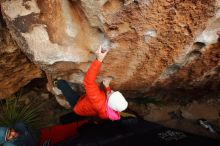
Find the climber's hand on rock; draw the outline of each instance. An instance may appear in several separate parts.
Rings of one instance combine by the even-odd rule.
[[[95,53],[97,57],[97,60],[101,62],[102,62],[106,55],[107,55],[108,51],[107,49],[105,52],[102,52],[102,48],[101,45]]]
[[[105,77],[103,80],[103,84],[105,87],[109,87],[111,80],[112,82],[113,77]]]

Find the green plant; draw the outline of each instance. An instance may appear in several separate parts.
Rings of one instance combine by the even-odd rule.
[[[21,96],[21,92],[19,95],[15,95],[12,97],[7,99],[3,102],[2,100],[0,103],[1,108],[0,117],[0,125],[3,126],[14,127],[12,126],[19,122],[23,122],[25,124],[30,128],[34,130],[35,130],[41,127],[42,126],[41,111],[41,106],[36,104],[37,103],[32,103],[32,102],[26,105],[19,103],[19,99]]]

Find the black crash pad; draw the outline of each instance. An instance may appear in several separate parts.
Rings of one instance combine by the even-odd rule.
[[[78,134],[74,137],[70,139],[60,142],[55,146],[220,146],[220,141],[205,137],[193,134],[187,133],[182,131],[164,127],[164,126],[150,122],[145,121],[141,119],[135,118],[126,118],[119,121],[106,121],[99,124],[89,123],[83,126],[78,130]]]

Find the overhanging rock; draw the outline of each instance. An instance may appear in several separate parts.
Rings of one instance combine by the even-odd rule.
[[[115,79],[112,84],[115,89],[133,92],[142,92],[149,91],[150,87],[167,88],[176,88],[172,85],[178,84],[177,88],[188,88],[207,87],[207,83],[211,82],[217,78],[215,86],[209,88],[216,89],[219,82],[218,72],[219,64],[219,57],[216,30],[219,30],[219,17],[217,9],[219,8],[219,1],[211,0],[199,0],[195,2],[194,0],[182,1],[168,1],[158,0],[154,1],[110,0],[90,0],[92,1],[78,0],[22,0],[6,1],[1,6],[3,15],[14,38],[25,54],[35,63],[54,78],[61,76],[66,80],[82,83],[82,77],[87,70],[90,63],[94,58],[94,52],[102,41],[105,35],[111,40],[111,45],[113,48],[104,61],[100,76],[112,75]],[[207,39],[201,42],[204,35]],[[81,76],[74,78],[80,72]],[[213,58],[217,61],[211,61]],[[198,69],[202,66],[202,70]]]

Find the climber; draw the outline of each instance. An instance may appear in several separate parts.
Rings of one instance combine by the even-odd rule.
[[[54,81],[55,89],[59,89],[71,106],[73,112],[72,115],[72,121],[77,121],[82,119],[85,117],[94,117],[92,116],[98,117],[102,119],[119,120],[120,118],[120,112],[124,111],[127,108],[128,104],[124,97],[123,96],[119,91],[114,91],[110,89],[109,85],[112,79],[111,77],[108,77],[103,80],[103,84],[105,88],[105,90],[101,90],[98,86],[95,81],[98,73],[101,67],[102,62],[108,52],[108,49],[104,52],[102,51],[102,47],[99,47],[99,48],[96,52],[97,59],[93,61],[84,78],[83,84],[84,84],[85,89],[86,93],[82,96],[78,96],[80,95],[76,92],[72,90],[72,89],[65,80],[56,80]]]
[[[33,137],[28,130],[29,129],[25,126],[26,125],[22,123],[18,123],[16,124],[15,124],[14,128],[4,127],[0,127],[0,145],[7,146],[36,146],[36,143]]]

